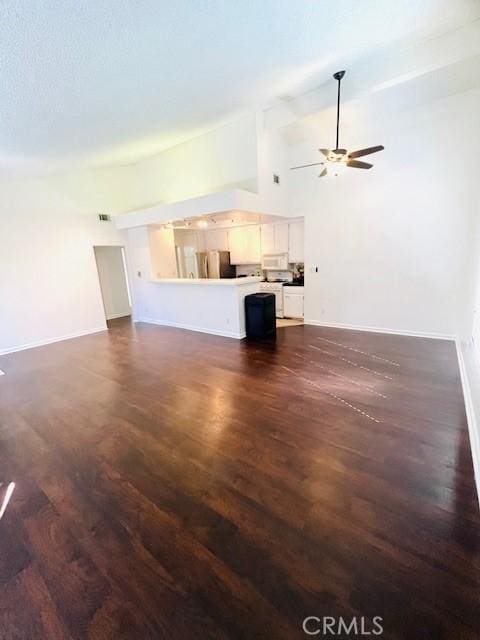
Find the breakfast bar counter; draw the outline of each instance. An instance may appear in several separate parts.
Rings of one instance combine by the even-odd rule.
[[[150,281],[157,284],[193,285],[210,286],[220,285],[221,286],[244,286],[249,284],[262,282],[263,278],[259,276],[243,276],[245,277],[227,278],[221,278],[217,279],[209,278],[188,278],[156,279]]]
[[[245,338],[245,323],[244,300],[245,296],[260,291],[261,277],[250,276],[228,279],[163,279],[144,281],[135,299],[136,321],[176,327],[239,339]]]

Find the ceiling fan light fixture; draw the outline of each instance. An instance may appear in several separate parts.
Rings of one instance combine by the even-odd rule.
[[[330,177],[338,177],[344,174],[347,167],[346,162],[326,162],[327,171],[326,175]]]

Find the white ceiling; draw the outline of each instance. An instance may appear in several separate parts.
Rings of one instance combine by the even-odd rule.
[[[480,0],[209,0],[82,0],[4,0],[0,25],[0,60],[2,75],[0,109],[0,169],[64,167],[76,164],[117,164],[138,160],[252,110],[274,106],[319,85],[339,67],[348,67],[357,59],[400,43],[409,46],[456,28],[480,16]]]

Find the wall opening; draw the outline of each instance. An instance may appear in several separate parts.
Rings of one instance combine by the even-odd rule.
[[[116,318],[131,316],[132,308],[132,304],[127,272],[124,246],[95,246],[94,250],[100,286],[104,308],[106,320],[112,320]]]

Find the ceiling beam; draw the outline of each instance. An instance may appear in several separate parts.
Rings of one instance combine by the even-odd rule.
[[[435,74],[439,77],[439,70],[445,69],[448,77],[450,69],[461,62],[476,59],[480,54],[480,20],[476,20],[460,28],[410,47],[402,48],[396,45],[375,54],[352,62],[347,69],[347,74],[342,86],[342,102],[365,97],[400,87],[408,92],[410,83],[429,74]],[[294,123],[302,118],[334,106],[336,98],[336,84],[330,77],[321,86],[300,96],[287,100],[263,112],[265,129],[284,127]]]

